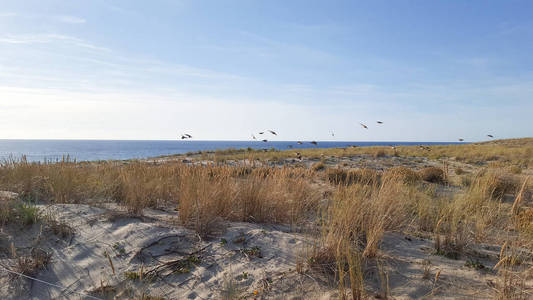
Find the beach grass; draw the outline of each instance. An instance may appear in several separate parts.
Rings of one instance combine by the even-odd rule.
[[[18,193],[18,199],[0,200],[0,225],[17,224],[24,227],[42,221],[57,235],[67,236],[73,233],[72,229],[56,220],[43,217],[32,204],[39,203],[93,203],[116,202],[131,215],[142,215],[146,208],[176,209],[179,213],[178,223],[193,230],[202,238],[215,237],[223,231],[225,222],[244,222],[288,225],[291,229],[306,230],[306,234],[313,236],[315,241],[306,261],[309,269],[333,275],[342,295],[352,295],[354,300],[365,298],[365,273],[369,267],[380,263],[380,245],[385,235],[392,232],[426,236],[433,240],[433,253],[452,259],[458,259],[470,253],[473,245],[487,243],[503,245],[501,261],[497,267],[503,281],[497,295],[514,297],[517,291],[508,286],[527,280],[526,261],[532,257],[521,258],[522,265],[511,263],[519,255],[508,249],[533,250],[532,207],[533,182],[530,178],[533,146],[533,138],[461,145],[431,146],[429,151],[412,146],[392,148],[379,147],[334,149],[300,149],[302,156],[319,159],[308,164],[286,165],[255,164],[256,159],[277,161],[293,157],[295,150],[281,151],[227,150],[196,154],[193,161],[171,160],[118,161],[83,163],[66,160],[54,163],[29,162],[23,159],[6,161],[0,165],[0,190]],[[343,157],[358,156],[385,159],[389,156],[423,157],[453,161],[469,171],[450,171],[447,164],[438,163],[418,169],[407,166],[394,166],[383,169],[332,167],[323,162],[325,156]],[[29,265],[39,269],[43,264],[28,258],[20,264],[25,273]],[[384,284],[380,295],[387,296],[386,272],[379,268]]]

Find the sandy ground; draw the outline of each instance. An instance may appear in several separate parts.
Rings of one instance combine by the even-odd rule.
[[[166,299],[219,299],[226,293],[233,292],[247,299],[334,299],[338,297],[336,286],[324,276],[310,271],[301,274],[296,271],[299,258],[313,242],[304,234],[289,232],[285,227],[245,223],[226,223],[225,233],[208,241],[202,240],[192,232],[174,223],[177,213],[152,210],[147,210],[145,218],[133,218],[109,208],[100,208],[77,204],[50,205],[41,209],[69,222],[76,230],[74,238],[63,239],[52,235],[39,238],[39,228],[31,228],[23,235],[13,231],[2,244],[2,248],[13,242],[20,248],[38,247],[52,254],[52,259],[47,269],[38,273],[35,278],[64,287],[60,289],[42,283],[10,276],[4,271],[0,271],[0,298],[5,299],[90,299],[73,292],[84,293],[102,299],[131,299],[142,294],[162,297]],[[397,299],[436,298],[441,299],[486,299],[492,295],[492,288],[497,280],[495,272],[491,270],[499,252],[499,247],[486,247],[481,263],[486,267],[480,270],[464,266],[469,257],[454,260],[432,254],[432,244],[430,240],[396,233],[388,233],[381,246],[381,264],[389,278],[390,295]],[[377,266],[367,266],[366,276],[370,295],[377,295],[380,285]],[[127,278],[128,272],[139,272],[142,268],[145,280]],[[5,257],[1,261],[2,265],[11,266],[15,261]],[[439,280],[434,284],[435,273],[440,270]],[[107,251],[112,262],[113,269],[106,255]]]
[[[209,241],[202,241],[193,232],[172,223],[177,214],[148,209],[144,218],[131,218],[111,210],[84,205],[62,204],[42,208],[66,221],[77,230],[72,240],[51,236],[36,242],[39,228],[32,228],[24,235],[13,232],[9,240],[3,241],[4,247],[12,242],[21,248],[39,247],[52,254],[52,261],[47,269],[36,275],[38,279],[69,288],[61,289],[23,279],[22,289],[14,289],[17,285],[7,273],[0,271],[0,298],[5,299],[86,299],[72,291],[80,292],[107,299],[130,299],[142,292],[167,299],[218,299],[227,287],[233,285],[235,292],[244,295],[253,295],[254,291],[268,294],[275,298],[284,299],[304,294],[312,290],[316,292],[320,287],[307,284],[295,275],[296,257],[306,240],[303,235],[286,232],[286,228],[244,223],[228,223],[223,235]],[[127,272],[138,272],[143,268],[145,274],[169,261],[186,260],[194,256],[194,261],[186,266],[184,270],[173,273],[178,267],[161,268],[160,273],[144,283],[126,278]],[[3,258],[2,265],[14,264],[12,260]],[[106,253],[110,255],[113,264],[112,268]],[[275,283],[275,291],[269,287]],[[101,293],[103,285],[107,293]]]

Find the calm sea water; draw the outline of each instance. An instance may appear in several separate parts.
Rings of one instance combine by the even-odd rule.
[[[132,140],[0,140],[0,161],[9,158],[21,158],[24,154],[28,161],[55,161],[67,155],[79,161],[110,160],[118,160],[154,157],[163,155],[178,154],[194,151],[223,149],[234,148],[238,149],[250,147],[256,149],[268,149],[273,148],[282,150],[287,149],[291,145],[295,148],[311,148],[315,147],[326,148],[343,147],[352,145],[363,146],[388,145],[433,145],[456,144],[448,142],[356,142],[338,141],[318,142],[318,147],[307,142],[299,146],[295,141],[270,141],[266,143],[258,141],[197,141],[167,140],[163,141],[149,140],[136,141]]]

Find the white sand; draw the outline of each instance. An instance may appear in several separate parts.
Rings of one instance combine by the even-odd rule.
[[[131,299],[142,294],[163,297],[165,299],[220,299],[232,284],[236,293],[250,299],[338,299],[337,287],[330,277],[314,272],[297,273],[296,268],[299,257],[312,243],[309,237],[303,234],[289,232],[286,227],[245,223],[229,223],[221,235],[208,241],[203,241],[193,232],[176,224],[177,213],[146,209],[144,218],[131,218],[116,212],[117,206],[111,205],[106,209],[77,204],[60,204],[41,208],[45,212],[65,221],[77,231],[73,239],[62,239],[49,233],[39,236],[40,226],[21,229],[11,229],[0,234],[0,247],[6,252],[12,242],[22,251],[36,246],[52,253],[52,260],[47,269],[39,272],[37,278],[66,288],[60,289],[41,283],[9,276],[4,270],[0,270],[0,299],[89,299],[72,292],[86,293],[102,299]],[[485,299],[494,296],[494,288],[498,283],[497,273],[491,269],[497,261],[499,246],[479,246],[475,256],[486,268],[478,270],[465,266],[468,255],[458,260],[433,255],[432,241],[395,233],[387,233],[383,240],[379,259],[389,278],[390,295],[397,299]],[[150,281],[131,280],[125,277],[125,272],[139,272],[142,266],[145,274],[165,262],[187,258],[189,253],[195,253],[199,260],[187,267],[189,272],[171,275],[169,271],[162,271],[160,276]],[[373,262],[365,267],[366,271],[364,275],[369,296],[377,295],[380,285],[377,265]],[[13,266],[14,260],[3,254],[0,258],[1,265]],[[115,270],[114,274],[105,253],[109,253]],[[249,249],[260,249],[261,254],[257,258]],[[429,260],[429,271],[424,279],[425,264]],[[440,270],[440,279],[434,284],[435,273]],[[95,292],[102,286],[106,287],[107,293]]]

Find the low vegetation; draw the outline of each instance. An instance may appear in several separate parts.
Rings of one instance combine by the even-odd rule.
[[[397,146],[393,148],[381,146],[363,147],[352,146],[341,148],[316,148],[296,149],[281,151],[273,149],[228,149],[224,150],[191,152],[184,155],[193,159],[223,162],[247,159],[251,161],[257,160],[278,162],[288,159],[295,159],[299,152],[303,158],[320,159],[324,157],[352,157],[360,155],[367,155],[371,157],[424,157],[432,159],[450,159],[474,165],[500,167],[509,167],[516,173],[533,165],[533,138],[516,139],[497,140],[488,142],[451,145],[431,145],[423,148],[416,146]]]
[[[0,189],[18,193],[17,199],[0,199],[0,226],[29,226],[40,222],[55,235],[66,238],[76,233],[73,229],[50,216],[42,215],[34,203],[97,203],[113,201],[123,206],[130,215],[142,215],[146,208],[170,208],[179,211],[178,223],[197,232],[201,238],[213,237],[223,232],[225,222],[232,221],[289,225],[293,229],[303,229],[315,237],[315,242],[306,260],[307,270],[301,266],[297,268],[301,273],[318,271],[334,277],[342,298],[362,299],[367,296],[364,274],[371,268],[376,269],[382,286],[379,297],[386,298],[388,294],[388,277],[381,264],[380,245],[388,231],[428,237],[433,240],[433,253],[452,259],[468,258],[466,267],[477,270],[492,268],[471,257],[473,246],[482,243],[502,245],[499,261],[494,268],[502,277],[496,288],[499,299],[521,299],[528,291],[524,283],[531,269],[533,245],[533,182],[530,178],[533,155],[533,138],[486,143],[446,146],[431,146],[429,151],[417,147],[322,149],[298,149],[304,157],[321,159],[305,165],[265,165],[261,160],[276,161],[295,158],[294,151],[258,151],[250,149],[194,153],[193,161],[142,161],[78,163],[66,159],[56,163],[31,163],[24,159],[7,161],[0,165]],[[400,156],[416,156],[440,159],[430,166],[415,167],[393,166],[382,169],[367,167],[355,168],[327,163],[326,156],[348,157],[356,155],[377,159]],[[18,259],[18,269],[26,275],[45,267],[50,259],[38,252]],[[224,284],[224,298],[231,299],[242,292],[229,279]],[[262,256],[261,248],[243,247],[242,254],[249,258]],[[182,269],[185,274],[196,265],[197,261],[182,261]],[[130,280],[138,280],[142,273],[128,272],[123,275]],[[449,172],[447,162],[452,160],[458,164]],[[228,241],[218,239],[223,246]]]

